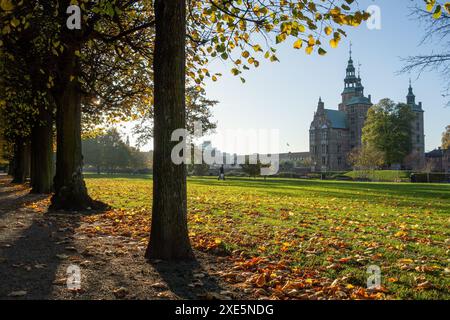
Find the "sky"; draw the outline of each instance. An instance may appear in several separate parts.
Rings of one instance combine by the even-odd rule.
[[[370,5],[378,5],[381,10],[381,29],[377,30],[370,29],[364,24],[357,28],[346,28],[348,37],[343,39],[337,49],[326,48],[328,52],[324,57],[316,54],[308,56],[301,50],[292,49],[292,40],[277,47],[277,56],[280,61],[275,63],[260,59],[260,67],[244,73],[246,84],[230,73],[231,65],[218,60],[211,62],[209,69],[224,74],[217,82],[207,82],[206,89],[208,98],[220,101],[213,109],[214,120],[218,123],[217,134],[204,138],[212,141],[213,145],[223,151],[240,153],[232,149],[220,139],[221,133],[230,130],[268,129],[279,131],[279,152],[296,152],[309,151],[309,128],[320,96],[324,102],[325,108],[336,109],[341,99],[340,95],[344,87],[345,70],[349,56],[349,42],[353,44],[353,59],[356,64],[361,63],[361,76],[366,96],[371,93],[373,103],[387,97],[397,102],[405,102],[410,78],[411,78],[417,102],[422,101],[424,110],[426,151],[431,150],[440,145],[441,135],[446,125],[450,125],[450,108],[444,106],[446,101],[442,96],[442,83],[439,75],[432,72],[420,75],[416,74],[397,74],[403,65],[401,58],[421,53],[429,53],[435,49],[432,44],[420,44],[423,36],[421,25],[410,17],[409,7],[415,3],[423,4],[423,0],[358,0],[360,8],[365,10]],[[262,152],[258,149],[249,152]],[[143,149],[151,149],[150,145]]]

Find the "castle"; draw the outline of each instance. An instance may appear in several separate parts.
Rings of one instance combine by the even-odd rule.
[[[351,167],[348,162],[348,155],[351,150],[362,146],[362,130],[364,126],[369,108],[373,105],[371,99],[371,95],[365,96],[359,72],[357,76],[352,57],[352,52],[350,48],[350,54],[344,82],[344,90],[342,93],[342,102],[338,105],[338,110],[326,109],[324,102],[320,99],[310,127],[310,153],[313,171],[341,171],[350,169]],[[412,139],[412,152],[408,166],[412,169],[421,169],[425,161],[424,157],[425,153],[424,140],[424,119],[422,106],[421,102],[416,104],[411,82],[407,96],[407,103],[415,114],[415,118],[411,125]]]

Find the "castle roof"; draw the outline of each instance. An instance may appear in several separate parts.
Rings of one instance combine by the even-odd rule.
[[[348,128],[347,123],[347,118],[346,113],[341,111],[335,110],[325,109],[325,114],[328,120],[330,121],[332,128],[337,129],[346,129]]]
[[[350,98],[346,103],[346,105],[365,104],[363,105],[372,105],[372,104],[369,98],[362,96],[357,96]]]

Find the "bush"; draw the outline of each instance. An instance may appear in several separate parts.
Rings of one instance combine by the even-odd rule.
[[[357,181],[372,181],[393,182],[410,182],[410,177],[411,171],[391,170],[360,170],[358,171],[351,171],[346,173],[345,175]]]
[[[450,182],[450,174],[442,173],[428,173],[430,174],[424,173],[414,173],[415,182],[424,183],[430,182],[431,183],[443,183]]]
[[[274,176],[274,177],[283,178],[299,178],[302,176],[298,174],[293,172],[281,172]]]

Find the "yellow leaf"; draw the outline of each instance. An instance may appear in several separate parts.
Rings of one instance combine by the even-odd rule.
[[[299,49],[302,48],[303,42],[301,39],[297,39],[299,40],[296,40],[293,46],[295,49]]]
[[[426,7],[427,11],[431,12],[433,9],[435,4],[435,0],[429,0]]]
[[[414,261],[411,259],[403,258],[405,259],[400,259],[399,258],[398,263],[400,263],[404,264],[411,263]]]
[[[10,22],[13,27],[16,27],[20,25],[20,20],[18,20],[18,19],[14,17],[11,21],[12,22]]]
[[[14,9],[14,5],[13,5],[11,0],[1,0],[0,6],[2,10],[6,11],[10,11]]]
[[[331,39],[330,42],[330,46],[333,48],[337,48],[338,46],[339,40],[337,39]]]
[[[265,274],[261,274],[256,280],[256,285],[259,287],[263,287],[266,283]]]

